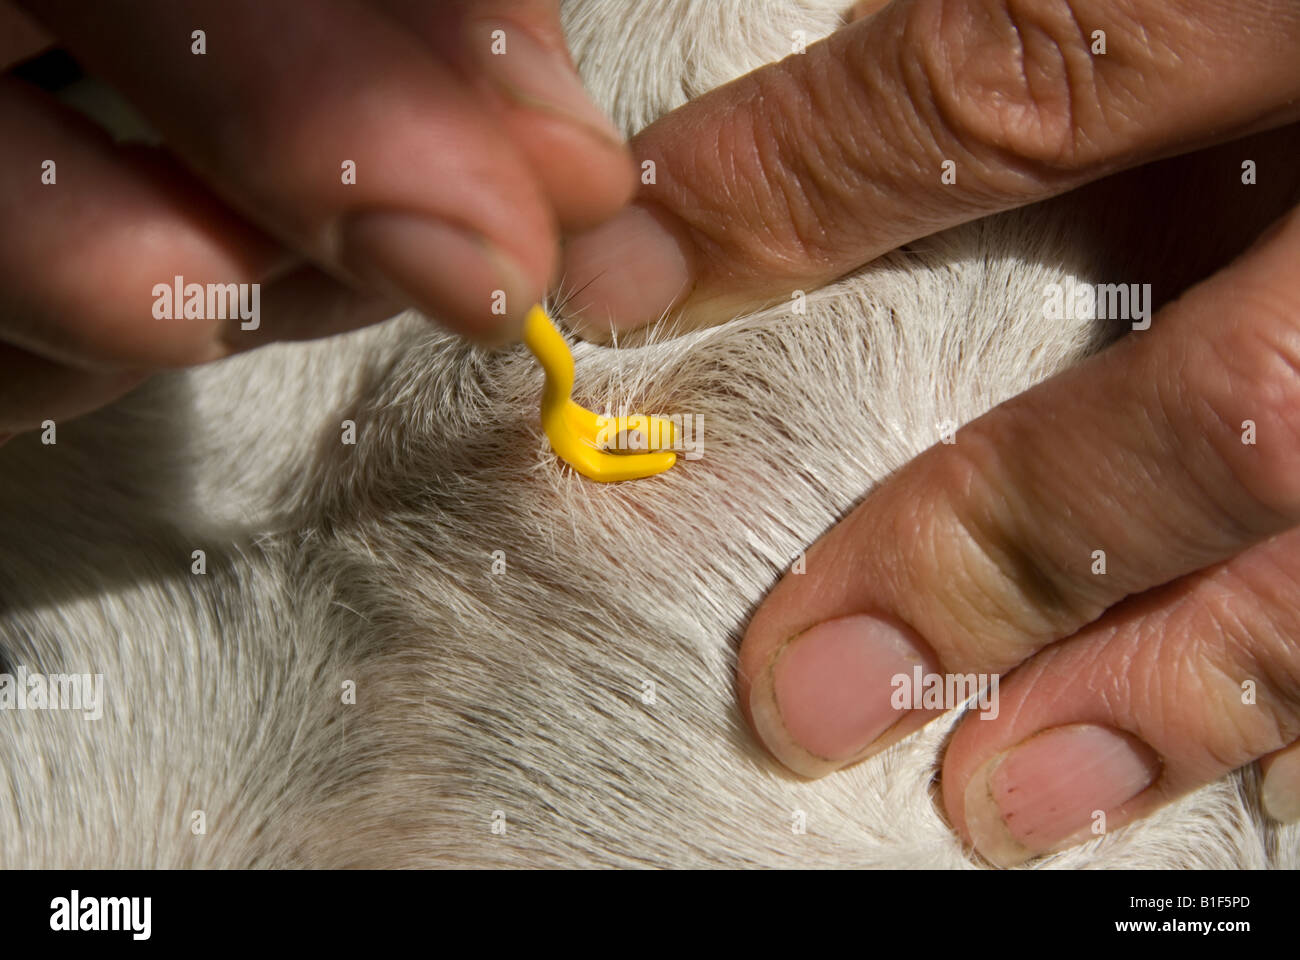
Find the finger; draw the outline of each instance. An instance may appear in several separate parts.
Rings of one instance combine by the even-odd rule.
[[[738,677],[741,700],[763,742],[788,767],[812,777],[874,753],[915,723],[878,695],[897,673],[910,673],[921,660],[949,673],[1002,673],[1053,641],[1071,635],[1122,599],[1226,559],[1300,520],[1300,451],[1296,413],[1300,403],[1300,281],[1292,266],[1300,256],[1300,212],[1294,211],[1243,257],[1159,313],[1152,327],[996,408],[902,468],[807,552],[805,574],[785,577],[756,613],[741,646]],[[854,712],[834,707],[855,702]]]
[[[177,275],[196,283],[252,283],[284,259],[285,251],[259,231],[235,217],[156,150],[117,147],[88,121],[43,93],[7,77],[0,77],[0,125],[7,131],[0,152],[0,339],[72,366],[141,368],[203,362],[227,353],[219,344],[223,322],[218,317],[162,319],[154,317],[155,284],[171,284]]]
[[[142,371],[92,372],[64,365],[10,346],[0,343],[0,443],[21,432],[38,427],[48,420],[59,423],[103,406],[134,388],[148,376]]]
[[[1002,683],[996,716],[971,714],[961,722],[945,754],[942,797],[952,825],[991,862],[1005,867],[1109,833],[1295,740],[1300,734],[1300,585],[1300,532],[1291,531],[1218,566],[1124,603],[1075,636],[1035,656]]]
[[[1300,740],[1281,750],[1262,759],[1259,766],[1264,778],[1261,790],[1261,799],[1266,812],[1275,820],[1284,823],[1300,823]]]
[[[22,84],[0,77],[0,122],[9,133],[0,151],[0,329],[0,338],[75,369],[146,368],[204,362],[274,340],[320,337],[372,323],[398,312],[398,306],[380,297],[357,292],[306,264],[293,264],[280,246],[231,214],[158,150],[117,147],[81,116]],[[234,297],[225,311],[204,312],[187,318],[174,301],[171,318],[157,316],[156,284],[172,289],[176,275],[203,286],[233,284],[256,288],[256,316],[237,314]]]
[[[899,0],[812,46],[700,97],[647,128],[632,144],[638,161],[653,165],[655,182],[641,185],[638,201],[619,217],[569,241],[563,273],[576,286],[591,283],[571,304],[587,329],[638,327],[669,312],[683,327],[718,321],[836,279],[907,241],[989,214],[1061,193],[1121,168],[1300,118],[1300,7],[1280,0],[1258,0],[1232,5],[1203,0],[1177,5],[1110,0],[1025,4],[1002,0]],[[1104,31],[1105,53],[1095,53],[1097,30]]]
[[[47,421],[61,423],[107,405],[143,382],[149,371],[141,370],[92,371],[63,364],[0,342],[0,446],[19,433],[39,427]],[[224,331],[221,348],[231,354],[279,340],[305,340],[328,336],[379,321],[397,311],[393,305],[353,291],[307,265],[280,277],[266,288],[262,304],[267,323],[243,322]]]
[[[560,20],[558,0],[468,0],[431,4],[424,0],[371,0],[424,40],[446,61],[455,64],[462,79],[496,112],[503,132],[526,159],[555,210],[561,226],[566,230],[590,227],[615,214],[631,197],[636,183],[627,142],[584,89],[569,53]]]
[[[38,427],[49,420],[61,423],[106,405],[140,384],[148,375],[149,370],[89,370],[64,364],[0,342],[0,445],[18,433]],[[305,265],[289,271],[266,286],[262,306],[266,322],[233,324],[225,329],[218,348],[228,355],[276,340],[304,340],[327,336],[373,323],[395,313],[393,305],[347,288],[311,267]]]
[[[353,0],[318,0],[306,18],[299,3],[282,0],[193,0],[183,5],[164,0],[89,5],[73,0],[45,0],[25,5],[95,72],[118,87],[189,164],[229,201],[273,235],[339,275],[363,279],[378,292],[416,305],[467,334],[493,338],[516,326],[547,285],[556,260],[556,229],[552,212],[525,161],[495,125],[484,123],[479,99],[411,33]]]

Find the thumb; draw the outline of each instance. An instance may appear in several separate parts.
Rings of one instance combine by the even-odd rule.
[[[1292,66],[1300,49],[1300,7],[1263,0],[1228,7],[1206,0],[1179,5],[1103,0],[1028,5],[1007,0],[897,0],[810,46],[696,99],[648,127],[633,143],[641,174],[638,202],[608,223],[570,239],[563,267],[575,319],[589,331],[636,328],[668,313],[687,327],[717,322],[835,279],[906,242],[982,216],[1050,197],[1125,167],[1300,117],[1300,77]]]

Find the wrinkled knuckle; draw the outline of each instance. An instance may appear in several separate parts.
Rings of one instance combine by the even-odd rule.
[[[1280,289],[1266,292],[1257,288],[1234,295],[1233,311],[1243,319],[1213,333],[1205,363],[1191,365],[1180,393],[1181,401],[1199,412],[1192,419],[1193,428],[1209,438],[1226,472],[1228,508],[1250,525],[1268,533],[1300,518],[1300,300]]]
[[[822,48],[795,57],[781,69],[755,74],[757,93],[754,106],[743,108],[728,125],[731,132],[726,162],[718,164],[729,182],[730,209],[752,209],[761,212],[760,221],[748,225],[749,259],[767,269],[799,275],[811,265],[834,263],[841,253],[835,232],[828,229],[855,196],[854,165],[842,139],[847,123],[833,113],[835,103],[843,103],[843,91],[830,88],[835,71],[807,69],[808,61],[827,56]],[[758,190],[760,203],[749,202]]]
[[[974,159],[981,169],[992,172],[1014,166],[1045,179],[1083,169],[1098,161],[1105,107],[1091,50],[1091,37],[1076,15],[1073,0],[1007,0],[924,0],[913,7],[913,45],[929,92],[940,142],[946,141]]]
[[[1287,743],[1300,736],[1300,638],[1296,635],[1300,622],[1300,572],[1290,557],[1274,552],[1257,558],[1250,568],[1249,580],[1242,583],[1237,595],[1249,597],[1259,616],[1259,623],[1249,632],[1239,630],[1234,633],[1234,648],[1249,677],[1259,677],[1266,692],[1266,701],[1276,707],[1290,729]]]
[[[931,514],[923,529],[929,552],[936,557],[933,573],[940,597],[953,619],[990,638],[1017,638],[1025,655],[1049,641],[1071,633],[1100,614],[1105,606],[1090,590],[1086,562],[1071,570],[1057,560],[1032,531],[1042,528],[1036,505],[1025,499],[1006,469],[996,439],[983,437],[977,429],[967,428],[954,446],[944,448],[942,461],[932,474],[940,502],[927,507]]]
[[[1300,735],[1300,657],[1279,643],[1272,623],[1247,621],[1238,615],[1233,604],[1208,612],[1209,624],[1194,649],[1191,667],[1210,691],[1217,691],[1217,698],[1205,699],[1207,716],[1221,718],[1223,726],[1217,730],[1227,735],[1233,747],[1228,756],[1261,756],[1290,742]],[[1221,739],[1206,733],[1207,742]]]

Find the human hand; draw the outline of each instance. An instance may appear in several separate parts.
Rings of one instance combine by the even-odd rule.
[[[67,47],[91,73],[112,83],[158,130],[167,150],[115,144],[87,119],[10,75],[0,81],[0,362],[0,435],[96,407],[133,386],[153,369],[206,362],[271,340],[317,337],[375,322],[412,303],[458,332],[486,341],[513,337],[554,276],[560,231],[590,226],[615,213],[630,197],[635,179],[625,143],[581,88],[561,33],[557,0],[321,0],[309,6],[283,0],[136,0],[108,5],[62,0],[21,2],[43,29],[0,0],[0,66],[8,66],[55,40]],[[184,283],[260,284],[259,322],[214,316],[158,318],[154,286]]]
[[[817,777],[881,751],[938,714],[892,706],[895,676],[1012,673],[1001,686],[998,717],[965,717],[944,755],[942,800],[952,826],[993,863],[1008,865],[1118,827],[1244,764],[1265,759],[1264,803],[1278,819],[1300,819],[1300,373],[1300,215],[1292,213],[1235,262],[1157,312],[1151,325],[1089,361],[993,410],[900,470],[807,552],[805,573],[785,577],[754,616],[738,654],[740,704],[765,745],[791,770]],[[653,125],[633,145],[659,172],[633,208],[569,244],[565,271],[574,283],[597,277],[572,303],[591,328],[639,326],[667,312],[687,326],[711,322],[837,278],[883,252],[944,227],[1060,193],[1132,165],[1292,122],[1300,116],[1300,10],[1290,3],[1016,3],[1009,0],[899,0],[811,48],[705,96]],[[1293,163],[1269,166],[1280,196],[1296,197]],[[1240,191],[1244,154],[1219,174]],[[1093,54],[1094,30],[1105,30],[1106,54]],[[1192,225],[1222,216],[1195,209]]]

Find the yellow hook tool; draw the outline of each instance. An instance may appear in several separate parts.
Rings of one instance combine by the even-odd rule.
[[[555,453],[582,475],[602,483],[648,477],[666,471],[676,464],[676,454],[670,451],[675,439],[675,428],[670,420],[642,415],[627,417],[602,417],[571,400],[574,375],[574,362],[567,344],[541,306],[531,308],[525,320],[524,341],[546,372],[541,404],[541,422]],[[626,453],[607,449],[612,443],[634,431],[642,433],[648,452]]]

